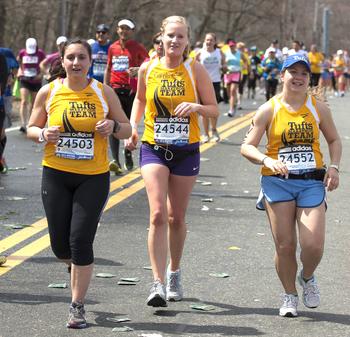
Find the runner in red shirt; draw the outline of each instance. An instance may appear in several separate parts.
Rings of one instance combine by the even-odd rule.
[[[117,33],[120,38],[109,47],[107,65],[104,78],[105,83],[111,86],[118,96],[125,114],[130,118],[131,110],[137,87],[137,76],[139,67],[148,56],[148,53],[144,46],[132,39],[135,29],[135,25],[130,19],[123,19],[118,22],[117,29]],[[115,172],[118,175],[122,174],[121,166],[119,160],[119,140],[111,136],[110,142],[113,160],[110,164],[110,170]],[[124,167],[129,171],[133,169],[132,153],[128,150],[124,148],[125,162]]]

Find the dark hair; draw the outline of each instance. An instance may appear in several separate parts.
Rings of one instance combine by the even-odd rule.
[[[163,33],[160,32],[156,33],[154,36],[153,34],[152,41],[153,44],[157,42],[161,38],[162,34]]]
[[[62,60],[64,57],[67,47],[73,44],[80,44],[85,47],[88,53],[90,60],[92,59],[92,53],[91,46],[86,42],[88,41],[79,38],[75,38],[70,40],[65,43],[64,44],[60,52],[60,58],[53,62],[49,70],[50,77],[48,81],[50,82],[56,79],[57,78],[66,78],[66,72],[62,65]]]

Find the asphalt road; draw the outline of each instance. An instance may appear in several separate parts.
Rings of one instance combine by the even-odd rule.
[[[152,279],[150,271],[143,268],[149,266],[146,243],[148,222],[148,206],[145,191],[138,170],[120,178],[112,177],[112,190],[109,202],[101,220],[95,242],[96,265],[86,304],[89,327],[82,331],[67,330],[65,326],[70,298],[69,277],[64,266],[57,262],[50,249],[40,192],[42,146],[32,143],[16,130],[8,132],[7,161],[12,170],[6,175],[0,177],[0,254],[8,255],[8,262],[0,268],[0,337],[97,336],[139,336],[143,334],[158,334],[162,336],[313,336],[350,336],[349,300],[350,296],[349,250],[350,232],[348,228],[349,210],[350,120],[349,116],[350,96],[329,100],[343,143],[344,151],[341,169],[341,187],[328,195],[327,234],[325,254],[317,273],[322,296],[320,308],[310,310],[299,304],[299,317],[294,319],[280,318],[278,314],[282,289],[275,272],[273,261],[274,248],[265,213],[255,210],[255,202],[259,188],[259,168],[240,157],[239,148],[249,122],[249,114],[257,105],[247,101],[241,115],[233,119],[222,116],[220,120],[223,142],[202,146],[201,171],[187,212],[188,233],[182,266],[185,297],[182,302],[172,303],[166,308],[156,310],[145,305]],[[141,280],[136,285],[124,286],[116,284],[121,277],[136,277]],[[191,308],[192,304],[213,305],[213,311],[198,311]],[[47,288],[50,283],[68,283],[67,289]],[[129,332],[116,332],[111,329],[127,325],[134,330]],[[115,274],[115,278],[97,278],[96,274],[103,272]],[[131,320],[124,323],[113,322],[107,319],[126,317]],[[228,273],[228,278],[214,278],[211,273]],[[15,229],[8,225],[24,225],[23,229]],[[213,202],[204,202],[205,198],[212,198]],[[220,105],[224,113],[228,106]],[[201,181],[211,182],[203,186]],[[323,147],[326,158],[328,151]]]

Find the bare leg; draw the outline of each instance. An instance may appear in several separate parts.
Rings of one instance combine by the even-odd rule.
[[[168,247],[167,242],[167,218],[168,220],[166,202],[167,198],[169,174],[169,169],[163,165],[155,164],[147,164],[140,169],[145,183],[150,209],[150,224],[148,236],[148,248],[153,274],[154,280],[158,280],[162,283],[164,283],[164,279],[167,259],[167,251]]]
[[[297,293],[295,283],[297,270],[296,251],[297,240],[296,227],[296,208],[294,200],[289,202],[282,202],[269,204],[267,201],[265,205],[269,219],[272,233],[274,240],[276,249],[275,258],[275,265],[277,273],[287,294],[293,294]]]
[[[28,100],[30,93],[30,92],[28,89],[24,88],[20,88],[21,101],[20,106],[20,116],[21,126],[25,127],[27,125],[28,119]]]
[[[84,303],[85,298],[91,279],[94,264],[92,264],[85,266],[80,266],[73,264],[72,263],[71,276],[72,299],[72,302],[79,302]]]
[[[185,216],[191,192],[193,188],[196,178],[196,176],[182,176],[170,175],[169,185],[168,200],[169,228],[168,238],[169,236],[170,262],[170,270],[175,271],[180,268],[180,262],[182,255],[187,231],[187,227],[185,221]]]
[[[325,207],[324,203],[316,208],[297,208],[297,219],[299,230],[299,238],[301,249],[300,257],[303,264],[303,277],[306,279],[311,278],[314,272],[321,260],[323,254],[325,238]]]

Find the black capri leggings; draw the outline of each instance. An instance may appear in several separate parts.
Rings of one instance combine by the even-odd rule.
[[[54,254],[60,259],[71,259],[73,264],[83,266],[88,265],[94,262],[93,247],[93,243],[99,220],[105,205],[108,199],[110,183],[109,176],[109,172],[95,175],[86,175],[71,173],[53,169],[48,167],[44,167],[42,178],[42,199],[48,223],[51,245]]]

